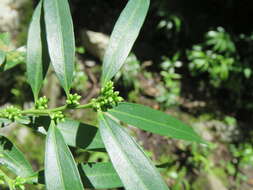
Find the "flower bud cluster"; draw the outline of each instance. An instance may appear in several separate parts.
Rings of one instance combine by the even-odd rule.
[[[53,120],[57,123],[61,122],[65,120],[64,118],[65,118],[64,114],[60,111],[59,111],[52,113],[50,116],[52,120]]]
[[[69,94],[69,95],[66,101],[66,104],[72,107],[76,107],[76,106],[80,105],[79,101],[81,98],[81,96],[76,93],[74,94]]]
[[[12,121],[16,120],[17,119],[22,116],[21,111],[21,110],[13,106],[9,106],[7,107],[2,111],[0,113],[0,117],[2,118],[6,118]]]
[[[47,105],[49,101],[46,97],[47,96],[42,96],[44,97],[40,97],[35,103],[35,108],[37,109],[44,110],[42,109],[47,109],[48,107],[48,105]]]
[[[113,82],[111,81],[110,81],[106,83],[105,87],[102,88],[100,94],[98,98],[94,99],[91,100],[92,106],[93,104],[93,109],[96,111],[106,111],[111,108],[117,105],[118,105],[119,102],[123,101],[123,98],[119,96],[119,92],[114,90]]]

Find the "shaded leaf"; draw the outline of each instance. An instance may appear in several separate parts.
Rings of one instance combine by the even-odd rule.
[[[65,143],[63,137],[58,129],[52,121],[49,129],[46,140],[45,163],[45,176],[46,186],[48,190],[68,190],[72,189],[79,190],[83,190],[83,186],[81,180],[76,164],[72,155],[68,147]]]
[[[128,103],[119,103],[118,106],[108,111],[111,115],[122,121],[139,128],[147,131],[161,135],[170,137],[180,139],[202,143],[204,142],[196,133],[192,128],[182,122],[171,116],[160,111],[152,109],[146,106],[138,104]]]
[[[42,8],[42,1],[40,1],[35,10],[30,25],[28,34],[27,49],[27,59],[26,63],[27,69],[27,73],[28,81],[32,89],[34,96],[35,101],[37,100],[39,92],[41,88],[43,81],[44,78],[48,69],[49,62],[49,58],[46,41],[46,37],[45,30]]]
[[[0,164],[5,166],[15,174],[18,176],[23,177],[28,177],[34,174],[33,170],[30,164],[25,158],[23,154],[10,140],[5,137],[0,135]]]
[[[102,74],[102,86],[112,78],[118,71],[122,66],[126,59],[137,37],[142,26],[148,10],[150,1],[148,0],[129,0],[125,8],[122,12],[112,32],[109,44],[104,56]]]
[[[81,164],[79,165],[79,169],[82,179],[84,185],[85,183],[85,187],[95,189],[115,188],[123,186],[120,179],[118,175],[113,167],[112,163],[108,162],[104,162],[106,163],[95,163]]]
[[[65,121],[58,124],[58,128],[61,132],[65,141],[69,146],[81,148],[86,150],[95,151],[105,151],[104,145],[97,127],[93,126],[70,119],[65,119]],[[44,134],[45,134],[49,127],[51,121],[50,117],[44,116],[40,116],[42,117],[36,117],[28,126],[35,129],[40,130],[38,131]],[[43,129],[40,128],[43,127]]]
[[[107,116],[100,113],[99,116],[99,120],[100,132],[105,145],[107,151],[110,157],[114,167],[118,174],[126,190],[157,190],[155,189],[164,190],[169,190],[159,173],[156,169],[152,164],[149,158],[145,155],[143,151],[134,140],[131,136],[129,136],[125,130],[117,123],[111,119]]]
[[[71,146],[76,147],[83,148],[87,150],[100,150],[104,151],[104,145],[97,127],[96,127],[83,123],[69,119],[66,119],[65,121],[58,124],[58,127],[62,134],[64,138],[66,143]]]
[[[74,38],[73,25],[71,17],[70,9],[68,4],[68,0],[44,0],[44,8],[46,29],[47,35],[47,39],[51,61],[54,69],[56,73],[61,85],[65,91],[67,95],[71,87],[72,80],[73,76],[74,66],[75,44]]]
[[[122,184],[118,175],[113,167],[112,163],[110,162],[106,162],[102,163],[95,163],[79,164],[78,167],[82,180],[83,183],[85,188],[95,189],[99,189],[112,188],[122,187]],[[44,170],[36,173],[36,175],[32,176],[29,182],[43,184],[45,184],[44,174]]]

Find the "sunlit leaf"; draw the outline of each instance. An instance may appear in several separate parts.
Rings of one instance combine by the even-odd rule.
[[[187,125],[175,118],[167,114],[157,110],[155,110],[143,105],[130,103],[120,103],[118,106],[108,111],[111,115],[122,121],[139,128],[147,131],[161,135],[170,137],[180,139],[202,143],[205,143],[201,138],[191,127]]]
[[[40,1],[35,10],[30,25],[28,34],[27,49],[27,59],[26,63],[27,69],[27,73],[28,81],[31,86],[34,96],[35,100],[37,100],[39,92],[41,88],[43,81],[44,78],[48,69],[49,62],[49,58],[46,41],[45,30],[43,14],[42,9],[42,1]]]
[[[23,154],[10,140],[5,137],[1,135],[0,136],[0,165],[4,165],[5,166],[11,171],[18,176],[23,177],[28,177],[34,174],[34,172],[30,164],[25,158]]]
[[[152,164],[150,160],[144,153],[144,152],[138,145],[119,124],[114,121],[107,116],[100,113],[99,116],[99,122],[100,132],[105,145],[107,151],[110,157],[114,167],[118,174],[126,190],[169,190],[159,173],[156,169]]]
[[[44,0],[44,8],[46,29],[48,46],[49,48],[49,52],[52,64],[55,71],[62,87],[64,88],[67,95],[71,87],[72,80],[73,76],[74,67],[75,45],[74,37],[73,26],[68,0]]]
[[[122,66],[131,50],[132,47],[137,37],[142,26],[148,10],[150,1],[148,0],[129,0],[125,8],[122,12],[115,26],[111,35],[110,42],[105,54],[103,62],[102,79],[102,85],[105,85],[119,70]]]
[[[83,186],[81,180],[75,161],[68,147],[65,143],[63,137],[61,133],[52,121],[49,129],[46,140],[45,163],[45,178],[47,190],[68,190],[72,189],[77,190],[83,190]]]

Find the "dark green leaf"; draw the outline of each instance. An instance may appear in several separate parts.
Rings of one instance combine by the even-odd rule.
[[[204,142],[195,132],[192,128],[173,117],[169,115],[142,105],[130,103],[120,103],[118,106],[108,111],[110,114],[120,120],[134,126],[147,131],[161,135],[175,138],[180,139],[202,143]]]
[[[123,186],[120,179],[113,166],[110,162],[105,162],[107,163],[95,163],[81,164],[79,165],[79,169],[82,179],[84,185],[85,183],[85,187],[95,189],[101,189],[114,188],[121,187]]]
[[[74,38],[73,25],[71,17],[70,9],[68,4],[68,0],[44,0],[44,8],[46,28],[47,35],[47,39],[51,61],[58,78],[62,86],[67,94],[68,94],[71,87],[72,80],[73,76],[74,66],[75,44]]]
[[[63,137],[61,133],[52,121],[49,129],[46,140],[45,163],[45,174],[46,184],[47,190],[68,190],[72,189],[77,190],[83,190],[83,186],[81,180],[76,164],[72,155],[68,147],[65,143]]]
[[[34,174],[33,170],[31,166],[27,160],[25,158],[23,154],[10,140],[5,137],[0,135],[0,164],[5,166],[18,176],[23,177],[28,177]]]
[[[28,34],[27,49],[27,59],[26,63],[27,67],[27,73],[28,81],[32,89],[34,96],[35,100],[37,100],[39,92],[41,88],[43,81],[44,78],[48,69],[49,61],[49,57],[47,49],[45,30],[44,21],[42,11],[42,1],[40,1],[35,10],[30,25]]]
[[[100,132],[105,145],[106,149],[117,172],[126,190],[168,190],[167,186],[156,169],[152,164],[149,158],[145,155],[143,151],[134,140],[133,138],[129,136],[127,132],[117,123],[108,117],[100,113],[99,116],[99,120]]]
[[[111,35],[110,42],[105,54],[103,62],[102,85],[109,81],[118,71],[122,66],[130,51],[137,37],[142,26],[148,10],[150,1],[148,0],[129,0],[129,1],[125,8],[121,14],[117,22]]]
[[[65,119],[65,121],[58,124],[58,128],[63,136],[66,143],[70,146],[81,148],[86,150],[101,151],[105,151],[103,142],[100,135],[99,131],[97,127],[93,126],[70,119]],[[36,129],[45,134],[49,127],[51,121],[50,117],[44,116],[40,116],[42,117],[36,117],[28,126],[32,128]],[[45,129],[41,130],[41,128],[42,127]]]

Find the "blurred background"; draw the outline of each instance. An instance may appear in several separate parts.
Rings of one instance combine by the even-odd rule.
[[[156,0],[151,2],[151,6],[145,23],[131,53],[124,66],[114,79],[117,89],[126,100],[143,104],[161,110],[178,118],[189,124],[206,140],[212,143],[208,146],[202,146],[195,144],[167,138],[141,131],[130,126],[131,132],[156,164],[162,166],[160,171],[172,190],[253,190],[253,132],[252,128],[253,108],[253,1],[249,0],[191,0]],[[113,27],[120,13],[126,4],[128,0],[70,0],[76,39],[76,69],[73,90],[83,96],[82,103],[87,102],[98,94],[101,69],[101,61]],[[12,104],[25,108],[32,107],[32,94],[25,77],[25,54],[22,50],[26,44],[27,32],[32,13],[37,1],[29,0],[0,0],[0,49],[9,51],[7,60],[13,63],[13,68],[0,73],[0,107]],[[0,132],[8,135],[24,153],[35,169],[43,168],[44,146],[44,137],[28,128],[13,124],[10,126],[2,128]],[[50,100],[50,108],[64,104],[65,99],[64,94],[51,70],[49,70],[43,92]],[[105,161],[110,160],[105,153],[96,153],[73,149],[73,153],[79,162],[88,161]],[[96,121],[94,113],[88,110],[69,113],[72,117],[95,125]],[[42,186],[27,187],[27,189],[46,189]]]

